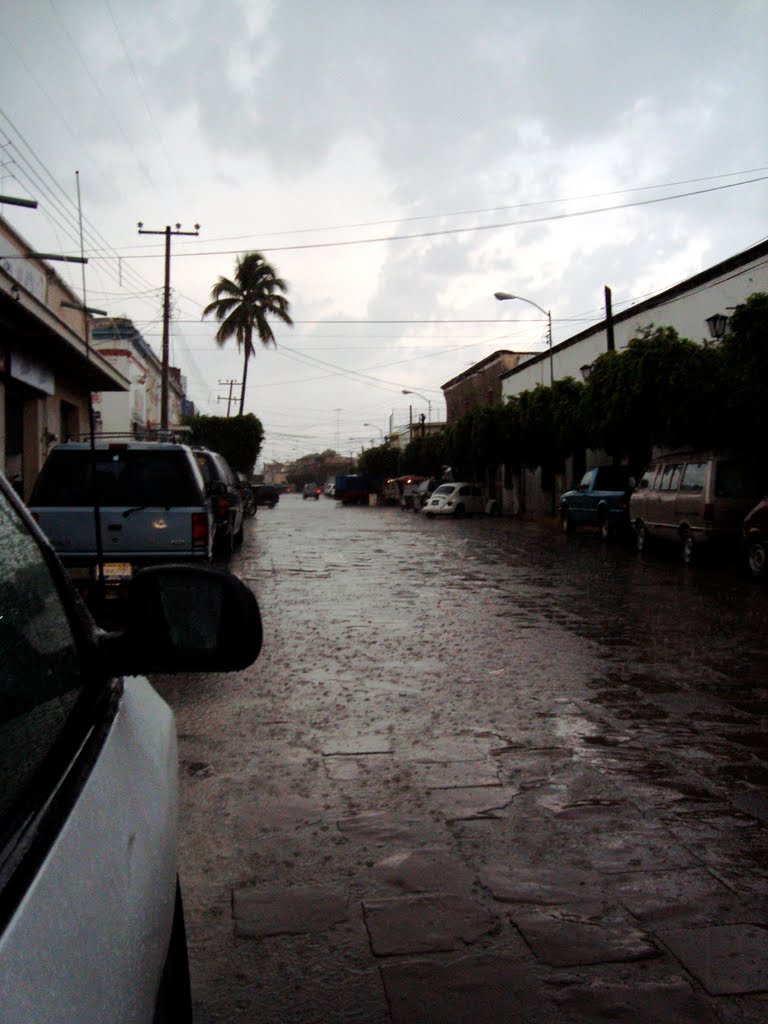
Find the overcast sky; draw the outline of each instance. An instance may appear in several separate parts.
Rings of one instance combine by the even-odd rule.
[[[200,412],[225,414],[226,380],[241,380],[242,360],[233,341],[222,351],[213,340],[217,324],[200,318],[216,278],[233,275],[237,254],[259,249],[288,283],[294,328],[276,323],[277,349],[259,349],[249,368],[246,408],[264,422],[266,459],[286,459],[328,448],[355,454],[412,415],[445,416],[441,385],[496,350],[540,351],[546,342],[546,320],[530,303],[494,301],[496,290],[511,291],[552,312],[555,344],[602,318],[603,286],[611,286],[617,311],[765,238],[768,195],[768,176],[767,60],[768,0],[581,0],[216,0],[26,0],[0,23],[0,194],[35,197],[38,211],[3,206],[2,213],[35,249],[78,252],[76,171],[83,199],[87,303],[131,319],[160,354],[164,239],[137,235],[138,220],[148,229],[200,224],[199,238],[174,238],[172,355]],[[56,267],[80,293],[80,268]]]

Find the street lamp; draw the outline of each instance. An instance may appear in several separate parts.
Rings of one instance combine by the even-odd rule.
[[[411,394],[421,398],[428,403],[428,422],[432,423],[431,422],[431,400],[425,396],[413,390],[403,389],[401,394],[407,395]]]
[[[721,340],[725,333],[728,318],[726,314],[719,313],[708,317],[705,321],[708,327],[710,338],[716,342]]]
[[[381,445],[384,443],[384,434],[382,430],[378,426],[371,423],[363,423],[363,426],[371,427],[378,430],[380,434]]]
[[[516,299],[527,303],[533,306],[547,317],[548,325],[548,346],[550,353],[550,384],[553,383],[552,337],[552,323],[551,312],[542,308],[541,306],[531,300],[518,295],[511,294],[506,292],[495,292],[494,297],[500,301]]]

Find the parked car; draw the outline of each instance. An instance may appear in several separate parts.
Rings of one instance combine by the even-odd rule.
[[[766,567],[766,548],[768,544],[768,497],[764,497],[747,515],[742,526],[742,532],[747,569],[754,579],[765,579],[768,575]]]
[[[424,514],[429,518],[436,515],[450,515],[457,516],[479,514],[485,511],[486,499],[480,486],[465,482],[443,483],[433,491],[427,503],[424,507]]]
[[[735,459],[711,453],[674,453],[653,461],[644,472],[630,499],[630,518],[635,530],[638,550],[644,550],[650,541],[665,541],[677,544],[684,562],[691,563],[698,548],[729,544],[735,547],[742,535],[742,527],[745,516],[764,493],[766,483],[754,468]]]
[[[257,509],[252,486],[246,474],[235,470],[235,474],[240,491],[243,504],[243,513],[245,518],[255,517]]]
[[[202,447],[193,446],[193,451],[204,480],[207,493],[210,498],[214,519],[214,532],[213,551],[225,557],[230,557],[235,549],[242,545],[244,533],[244,513],[242,496],[237,478],[226,460],[221,454]]]
[[[52,546],[0,474],[0,751],[0,1023],[141,1024],[170,1020],[191,1024],[192,1017],[183,910],[177,867],[178,788],[176,734],[172,712],[142,674],[152,672],[228,671],[248,667],[260,652],[262,630],[256,598],[236,576],[204,565],[153,566],[138,572],[128,585],[128,620],[124,630],[108,634],[97,627],[75,590]]]
[[[170,562],[196,564],[211,562],[213,536],[213,514],[200,470],[188,445],[163,442],[99,442],[92,449],[88,442],[61,443],[49,453],[28,500],[31,512],[52,544],[87,603],[100,614],[104,603],[118,604],[125,584],[143,567]]]
[[[577,487],[561,494],[559,506],[559,518],[563,532],[570,533],[580,526],[588,525],[599,528],[605,541],[615,535],[628,534],[630,526],[628,508],[629,496],[636,482],[631,470],[628,466],[607,465],[589,468],[583,475]]]
[[[273,509],[279,501],[280,497],[280,490],[276,485],[263,484],[255,484],[253,488],[255,501],[257,506],[267,506]]]
[[[318,500],[322,490],[316,483],[308,483],[303,486],[302,496],[303,500],[310,499]]]
[[[423,509],[437,486],[437,481],[432,478],[422,480],[419,484],[413,497],[413,502],[412,507],[414,512],[417,513]]]

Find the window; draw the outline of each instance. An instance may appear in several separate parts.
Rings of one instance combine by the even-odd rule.
[[[37,771],[57,740],[84,685],[79,657],[66,613],[41,551],[15,510],[0,491],[0,673],[0,817],[4,821],[23,798]]]
[[[637,486],[637,490],[650,490],[654,488],[657,476],[658,468],[657,466],[652,466],[644,471]]]
[[[658,489],[663,492],[672,490],[673,491],[677,490],[680,478],[682,468],[682,464],[668,464],[663,467],[660,481],[658,485]]]
[[[30,506],[44,507],[59,506],[88,507],[94,504],[93,469],[95,457],[95,473],[100,504],[107,507],[142,506],[180,506],[199,505],[200,499],[192,468],[183,450],[113,449],[97,449],[94,456],[89,449],[62,449],[52,452],[45,464],[30,500]]]
[[[680,486],[680,493],[698,494],[702,492],[704,487],[706,468],[706,463],[701,462],[697,463],[688,463],[684,469]]]

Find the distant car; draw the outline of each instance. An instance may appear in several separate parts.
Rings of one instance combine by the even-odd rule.
[[[253,484],[254,498],[257,506],[266,506],[273,509],[279,501],[280,497],[280,490],[277,486],[268,484]]]
[[[245,669],[258,656],[262,634],[258,606],[252,592],[232,574],[203,565],[167,565],[144,568],[127,584],[129,613],[125,629],[108,633],[97,628],[48,541],[0,473],[0,718],[3,733],[0,764],[0,1020],[3,1024],[55,1022],[109,1022],[113,1024],[192,1023],[192,1013],[183,909],[178,879],[178,753],[173,713],[145,677],[145,673],[218,672]]]
[[[742,529],[747,569],[753,578],[765,580],[768,576],[768,570],[766,566],[766,548],[768,544],[768,497],[761,500],[748,514],[745,518]]]
[[[478,514],[482,514],[485,510],[486,499],[480,486],[465,482],[442,483],[432,493],[423,510],[425,515],[429,518],[436,515],[449,515],[458,516]]]
[[[308,483],[303,486],[302,496],[304,500],[309,499],[318,500],[322,490],[316,483]]]
[[[244,517],[243,500],[238,479],[226,460],[221,454],[202,447],[193,446],[193,452],[201,471],[211,503],[214,516],[214,552],[226,557],[231,556],[234,550],[242,545],[244,533]]]

